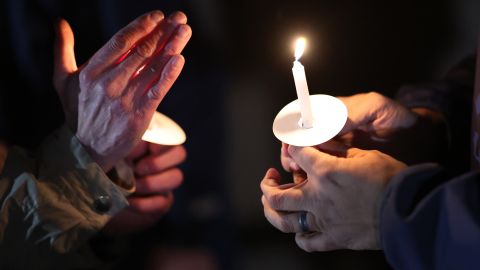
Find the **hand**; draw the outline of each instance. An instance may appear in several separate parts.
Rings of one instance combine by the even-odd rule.
[[[296,233],[296,241],[299,247],[307,251],[324,251],[338,249],[379,249],[377,237],[378,229],[378,209],[385,186],[391,178],[405,168],[405,164],[396,160],[389,156],[377,151],[367,151],[330,142],[319,146],[320,150],[312,147],[301,148],[292,146],[287,147],[292,160],[307,174],[307,180],[296,184],[279,185],[280,175],[275,169],[269,169],[261,183],[261,187],[263,194],[262,199],[265,215],[271,224],[283,232]],[[302,210],[307,212],[307,222],[310,232],[306,234],[302,232],[298,222],[299,214]]]
[[[136,190],[132,195],[127,198],[130,205],[112,218],[104,229],[104,232],[114,235],[133,232],[145,229],[153,225],[168,212],[173,202],[173,195],[172,191],[181,185],[183,178],[181,170],[176,167],[186,159],[186,152],[184,146],[165,146],[148,143],[141,141],[129,155],[126,159],[134,166],[134,170],[136,177]]]
[[[160,11],[153,11],[141,16],[115,34],[89,61],[77,69],[73,48],[74,39],[71,28],[65,20],[61,20],[58,25],[55,55],[54,84],[64,108],[67,124],[75,131],[78,138],[90,155],[106,172],[119,160],[127,155],[140,140],[150,121],[155,110],[178,76],[184,64],[184,59],[180,54],[191,36],[191,28],[186,24],[187,18],[182,12],[176,12],[166,19]]]
[[[294,183],[299,183],[303,182],[306,178],[307,176],[306,174],[297,164],[291,157],[288,151],[288,149],[289,145],[285,143],[282,142],[281,153],[281,163],[284,170],[288,172],[292,172],[293,180]]]
[[[377,138],[386,138],[397,130],[409,128],[414,125],[417,120],[417,115],[408,109],[396,102],[376,92],[375,92],[357,94],[349,97],[337,97],[348,107],[348,120],[340,134],[345,134],[358,129],[362,130]]]
[[[448,138],[448,129],[445,121],[441,113],[425,108],[415,108],[409,109],[394,101],[375,92],[371,92],[345,97],[338,97],[344,102],[348,109],[349,113],[349,119],[340,134],[340,136],[335,139],[340,140],[349,145],[364,149],[375,149],[390,155],[409,164],[431,161],[441,162],[447,151],[449,143]]]

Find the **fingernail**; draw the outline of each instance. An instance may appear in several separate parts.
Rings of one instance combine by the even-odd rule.
[[[178,29],[177,33],[179,37],[183,37],[181,38],[187,37],[187,36],[189,32],[189,27],[185,25],[180,25],[178,28]]]
[[[164,16],[164,15],[161,11],[155,10],[157,11],[153,11],[151,14],[152,19],[156,22],[158,22],[162,20],[163,20]]]
[[[180,23],[186,23],[186,16],[183,12],[177,11],[176,11],[169,16],[169,20],[174,21]]]

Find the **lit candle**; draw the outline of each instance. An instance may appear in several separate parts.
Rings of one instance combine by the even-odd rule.
[[[304,67],[299,61],[300,58],[303,54],[305,47],[307,41],[303,38],[298,38],[296,42],[295,51],[295,60],[293,64],[292,70],[296,88],[297,95],[299,102],[300,107],[301,117],[300,123],[302,128],[313,128],[313,116],[311,106],[310,98]]]

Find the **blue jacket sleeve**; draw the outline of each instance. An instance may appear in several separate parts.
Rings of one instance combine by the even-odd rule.
[[[448,174],[443,168],[434,164],[423,164],[410,167],[395,177],[388,187],[383,202],[381,210],[380,226],[381,242],[388,261],[396,269],[470,269],[479,263],[480,251],[480,172],[474,171],[452,178]]]

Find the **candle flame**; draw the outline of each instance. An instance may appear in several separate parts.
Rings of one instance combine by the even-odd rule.
[[[295,59],[295,60],[299,60],[300,58],[303,54],[305,49],[306,43],[306,39],[302,37],[301,37],[296,40],[295,51],[295,55],[294,53]]]

